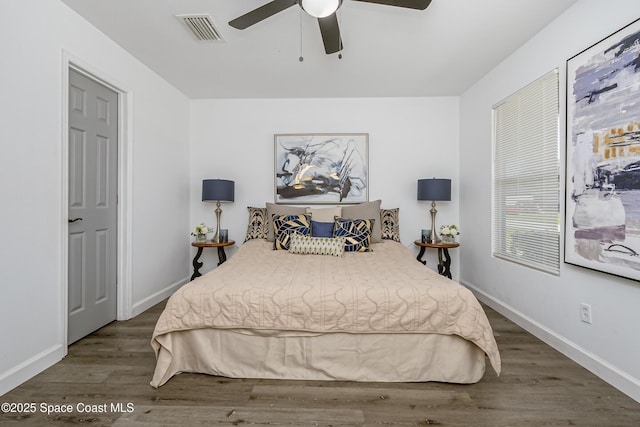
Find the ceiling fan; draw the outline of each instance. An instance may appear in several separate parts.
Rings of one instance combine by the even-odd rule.
[[[237,29],[243,30],[263,20],[297,4],[308,14],[318,19],[318,22],[324,45],[326,54],[331,54],[341,51],[343,48],[338,21],[336,14],[337,9],[341,6],[343,0],[273,0],[229,22],[229,25]],[[432,0],[353,0],[371,3],[421,10],[427,9]]]

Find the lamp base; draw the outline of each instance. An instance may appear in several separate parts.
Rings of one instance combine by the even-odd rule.
[[[436,213],[437,215],[436,202],[432,201],[430,212],[431,216],[431,228],[430,239],[429,243],[434,244],[436,244],[440,242],[440,240],[436,232]]]
[[[216,226],[216,231],[214,236],[212,240],[216,243],[220,243],[220,223],[222,209],[220,208],[221,204],[219,200],[216,204],[216,208],[215,211],[217,223]]]

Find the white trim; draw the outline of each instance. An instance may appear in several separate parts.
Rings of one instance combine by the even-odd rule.
[[[634,377],[625,372],[573,342],[503,302],[486,293],[482,290],[465,281],[459,282],[471,290],[479,300],[558,351],[568,357],[634,400],[640,403],[640,379]]]
[[[67,353],[67,341],[68,331],[67,327],[68,319],[68,240],[68,217],[69,189],[68,191],[69,179],[68,175],[69,167],[68,161],[69,157],[68,153],[69,147],[68,141],[69,135],[68,127],[69,121],[68,115],[69,101],[69,59],[66,52],[63,49],[62,68],[61,101],[62,105],[61,110],[61,167],[60,171],[61,177],[61,205],[60,222],[61,226],[60,241],[60,266],[61,276],[59,284],[59,305],[58,309],[59,319],[58,341],[63,350],[63,358]]]
[[[27,381],[62,359],[66,353],[66,345],[61,345],[57,344],[52,346],[14,367],[0,376],[0,396],[1,396]]]
[[[172,295],[182,286],[191,280],[189,278],[185,278],[168,286],[164,289],[153,294],[139,302],[134,305],[132,309],[132,318],[142,313],[150,308],[166,299]]]
[[[68,178],[69,169],[68,160],[68,133],[69,121],[68,114],[69,68],[73,69],[110,88],[118,93],[118,197],[117,218],[118,222],[117,235],[118,246],[117,251],[117,320],[126,320],[132,317],[132,228],[131,224],[133,216],[132,203],[133,192],[132,188],[133,152],[131,142],[133,138],[133,93],[106,73],[90,65],[63,49],[62,54],[62,85],[61,95],[62,101],[61,122],[62,138],[60,146],[62,151],[61,162],[62,199],[61,204],[62,214],[61,219],[61,269],[62,273],[60,295],[60,329],[59,338],[65,354],[67,346],[68,312]]]

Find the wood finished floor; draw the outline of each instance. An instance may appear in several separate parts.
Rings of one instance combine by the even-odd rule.
[[[36,403],[36,414],[0,413],[0,425],[40,426],[85,424],[103,426],[215,425],[222,426],[254,425],[315,426],[379,426],[383,425],[416,426],[432,425],[441,426],[640,426],[640,405],[489,308],[485,308],[502,354],[502,374],[498,378],[488,365],[484,378],[475,385],[460,385],[437,383],[371,383],[230,379],[198,374],[180,374],[157,390],[148,385],[156,362],[149,343],[155,322],[164,306],[163,302],[130,321],[112,323],[71,346],[65,359],[0,398],[0,402]],[[43,405],[72,405],[72,413],[42,414]],[[107,413],[94,412],[81,413],[77,405],[98,405],[96,411],[106,406]],[[123,403],[122,412],[110,405]],[[127,404],[133,404],[133,412],[126,412]]]

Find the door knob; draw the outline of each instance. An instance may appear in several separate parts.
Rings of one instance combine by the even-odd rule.
[[[68,221],[69,223],[73,223],[77,221],[81,221],[84,219],[80,217],[79,218],[69,219]]]

